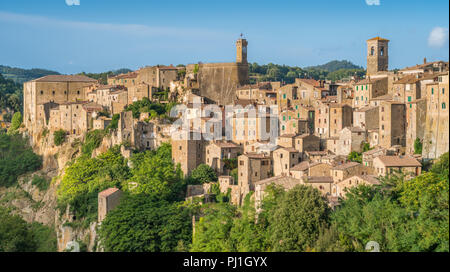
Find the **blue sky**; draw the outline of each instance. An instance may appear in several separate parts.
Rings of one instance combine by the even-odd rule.
[[[429,60],[448,60],[449,52],[448,32],[449,26],[449,2],[445,0],[315,0],[308,1],[294,0],[229,0],[223,1],[209,0],[171,1],[149,0],[80,0],[80,5],[67,5],[65,0],[0,0],[0,64],[26,68],[40,67],[55,70],[63,73],[98,72],[121,68],[137,69],[145,65],[208,62],[230,62],[235,60],[235,41],[242,32],[249,41],[248,52],[249,62],[286,64],[303,67],[320,64],[336,59],[346,59],[365,67],[366,57],[365,41],[375,36],[381,36],[390,40],[390,69],[420,64],[425,56]],[[380,5],[370,5],[366,2],[378,2]]]

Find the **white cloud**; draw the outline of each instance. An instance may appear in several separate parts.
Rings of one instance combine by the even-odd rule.
[[[441,27],[434,27],[430,33],[428,40],[428,44],[430,47],[439,48],[443,47],[448,40],[449,36],[449,29],[448,29]]]
[[[367,5],[371,6],[374,5],[379,6],[380,4],[380,0],[365,0]]]

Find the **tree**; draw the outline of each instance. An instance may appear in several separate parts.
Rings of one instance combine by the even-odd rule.
[[[29,145],[27,140],[20,135],[9,135],[0,133],[0,186],[12,186],[17,180],[18,176],[30,172],[34,171],[40,168],[42,164],[42,158],[34,153]]]
[[[200,164],[199,166],[192,171],[191,176],[192,179],[199,183],[205,183],[217,181],[217,176],[214,170],[209,166],[205,164]]]
[[[131,171],[132,176],[125,185],[127,189],[137,194],[142,193],[165,199],[178,200],[183,194],[184,196],[183,190],[185,186],[185,181],[183,178],[183,174],[179,166],[175,166],[172,160],[171,149],[172,148],[170,144],[164,144],[155,151],[147,151],[143,153],[134,154],[131,159],[133,167]]]
[[[418,138],[416,138],[414,142],[414,154],[422,154],[422,141]]]
[[[8,134],[12,134],[16,133],[22,123],[22,116],[20,112],[15,112],[12,118],[11,125],[8,131]]]
[[[65,142],[66,136],[66,131],[65,131],[61,129],[54,132],[54,143],[56,146],[60,146],[61,145]]]
[[[362,154],[355,151],[351,151],[353,152],[350,152],[348,156],[348,160],[352,161],[353,162],[363,163],[362,162]]]
[[[278,200],[273,212],[269,217],[269,225],[270,238],[272,246],[272,250],[277,251],[305,251],[312,248],[319,235],[320,228],[328,224],[328,215],[330,211],[326,202],[319,191],[311,186],[298,185],[285,194]]]
[[[10,214],[5,208],[0,207],[0,252],[56,252],[56,234],[53,229],[36,222],[29,224],[19,216]]]
[[[203,214],[199,221],[196,223],[195,232],[191,249],[192,252],[228,252],[232,251],[232,246],[229,237],[230,231],[233,225],[233,219],[237,213],[236,208],[228,203],[210,203],[203,210]]]
[[[179,203],[171,203],[147,195],[141,194],[134,195],[126,194],[119,205],[113,210],[109,212],[99,229],[100,244],[104,247],[105,251],[120,252],[169,252],[177,250],[180,244],[187,245],[191,244],[192,232],[192,225],[189,210],[179,205]]]

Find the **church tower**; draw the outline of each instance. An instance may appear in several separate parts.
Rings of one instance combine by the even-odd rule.
[[[367,75],[373,75],[379,72],[383,72],[388,71],[388,57],[389,59],[388,50],[388,46],[389,40],[377,37],[367,40],[367,51],[368,49],[367,58]]]
[[[247,62],[247,47],[248,43],[247,40],[242,38],[242,34],[241,36],[241,39],[238,39],[236,43],[236,47],[237,51],[236,60],[237,63],[242,63],[246,64]]]

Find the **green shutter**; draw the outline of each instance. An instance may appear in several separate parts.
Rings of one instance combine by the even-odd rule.
[[[408,102],[411,102],[411,96],[408,96]]]

